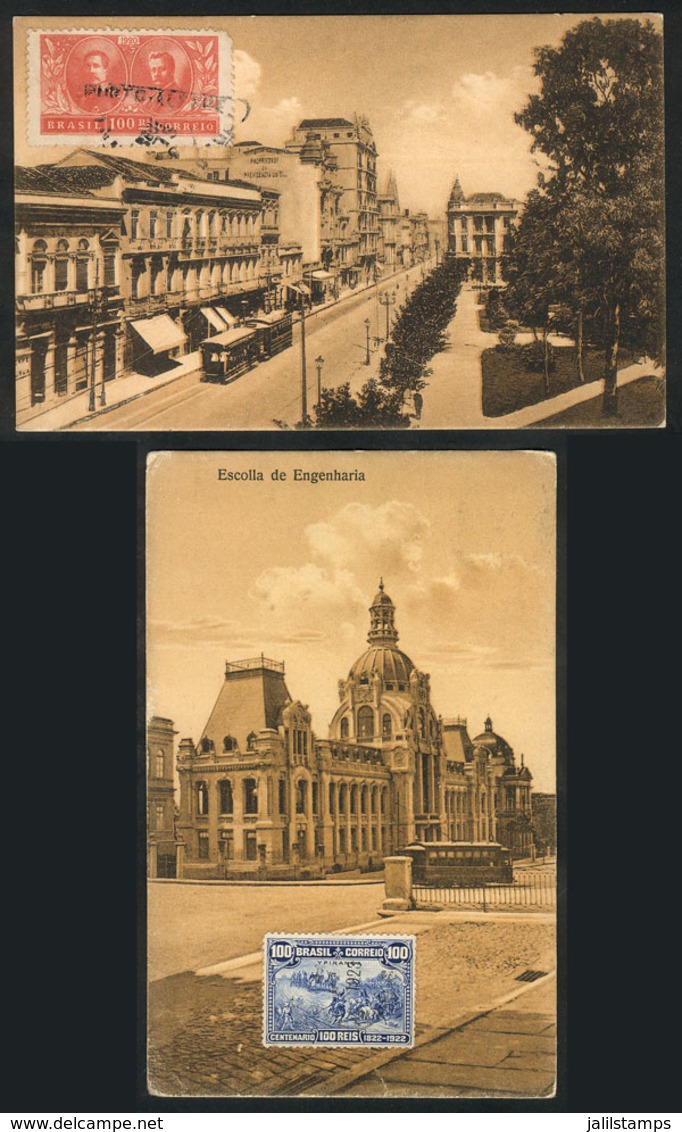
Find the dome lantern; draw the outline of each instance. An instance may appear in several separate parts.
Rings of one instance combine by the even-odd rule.
[[[370,645],[379,646],[394,646],[398,639],[398,633],[394,625],[395,608],[390,598],[384,591],[383,579],[380,579],[378,591],[370,608],[370,628],[367,639]]]

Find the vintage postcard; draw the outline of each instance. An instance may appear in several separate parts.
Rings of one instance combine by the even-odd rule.
[[[157,1096],[550,1097],[556,1082],[556,724],[555,719],[556,457],[547,452],[164,452],[150,454],[147,469],[147,651],[148,1087]]]
[[[635,14],[555,14],[267,17],[19,17],[15,22],[16,424],[21,430],[163,430],[627,428],[662,426],[665,420],[663,17]]]

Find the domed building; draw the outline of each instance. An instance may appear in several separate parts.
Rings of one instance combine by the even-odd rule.
[[[330,870],[380,867],[383,857],[414,841],[502,841],[517,857],[530,855],[532,843],[530,824],[530,771],[517,767],[511,746],[493,731],[490,718],[474,741],[468,736],[466,719],[439,717],[431,702],[430,680],[399,647],[394,605],[381,582],[371,606],[367,646],[338,684],[339,703],[325,740],[315,736],[308,706],[292,698],[286,686],[283,663],[262,657],[226,663],[224,684],[197,746],[188,738],[180,742],[177,763],[181,793],[177,834],[180,844],[178,876],[205,878],[254,874],[271,877],[319,876]]]

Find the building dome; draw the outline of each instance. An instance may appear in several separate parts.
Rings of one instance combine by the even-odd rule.
[[[380,580],[379,588],[370,608],[370,627],[367,639],[370,647],[356,660],[349,673],[349,679],[359,680],[365,677],[369,680],[377,673],[385,681],[408,685],[411,674],[415,666],[408,656],[397,647],[398,633],[394,623],[395,608],[391,599],[384,589],[383,580]]]
[[[494,732],[491,718],[488,716],[484,724],[484,732],[475,737],[472,741],[473,746],[486,746],[490,751],[491,755],[505,758],[505,762],[513,762],[514,757],[513,750],[506,740]]]
[[[370,680],[377,672],[385,682],[408,684],[414,665],[410,658],[396,647],[379,646],[368,648],[356,661],[350,670],[349,679],[359,680],[364,676]]]

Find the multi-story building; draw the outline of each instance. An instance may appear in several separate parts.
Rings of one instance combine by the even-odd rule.
[[[414,263],[423,263],[430,257],[430,238],[429,219],[427,213],[423,211],[419,211],[410,215],[412,256]]]
[[[343,118],[303,119],[286,144],[287,149],[305,156],[306,151],[312,153],[323,143],[337,164],[333,174],[333,191],[340,189],[338,208],[337,234],[339,254],[339,271],[341,284],[353,286],[360,282],[371,282],[374,278],[377,261],[379,233],[376,166],[377,150],[367,118],[355,116],[353,121]]]
[[[398,234],[400,219],[400,208],[397,184],[394,172],[390,171],[386,179],[383,191],[378,194],[377,200],[379,211],[379,242],[378,259],[383,276],[396,272],[400,264],[398,253]]]
[[[340,279],[340,270],[347,260],[347,238],[348,220],[339,216],[339,203],[342,191],[335,179],[337,163],[328,146],[317,138],[295,150],[263,146],[254,142],[239,143],[227,152],[230,175],[241,177],[263,189],[269,185],[275,185],[279,196],[281,242],[289,247],[298,247],[301,253],[299,262],[292,265],[301,269],[287,276],[283,266],[284,282],[298,287],[302,281],[315,302],[337,293]]]
[[[237,318],[275,304],[280,272],[278,191],[241,183],[215,182],[169,164],[132,161],[106,150],[77,149],[53,166],[17,170],[17,249],[18,379],[17,408],[20,423],[60,398],[95,385],[104,404],[106,383],[131,369],[155,374],[172,366],[174,357],[196,349],[204,338],[233,326]],[[289,264],[296,255],[287,247]]]
[[[501,259],[508,247],[509,237],[519,212],[520,203],[495,192],[476,193],[465,198],[458,176],[456,177],[447,205],[448,254],[468,263],[469,278],[484,284],[498,284],[502,282]]]
[[[171,720],[154,715],[149,723],[147,733],[147,828],[148,876],[173,877],[176,873],[177,842],[175,832],[174,742],[175,731]]]
[[[556,795],[548,793],[537,793],[533,792],[533,809],[532,814],[533,832],[537,853],[544,855],[555,855],[557,843],[556,808]]]
[[[531,775],[526,767],[517,767],[511,747],[494,733],[489,719],[482,734],[471,740],[463,719],[442,720],[431,703],[430,681],[398,647],[394,605],[381,584],[371,607],[367,646],[338,685],[340,704],[331,722],[327,739],[316,738],[307,706],[289,695],[282,663],[261,657],[226,663],[224,683],[197,745],[189,738],[179,744],[180,814],[176,829],[185,846],[185,876],[212,877],[256,871],[277,877],[299,869],[320,873],[328,869],[379,866],[383,857],[414,840],[502,840],[518,857],[530,854]]]
[[[441,263],[447,251],[447,230],[445,220],[441,218],[434,218],[428,217],[429,245],[430,254],[436,264]]]
[[[124,210],[118,185],[103,171],[91,170],[88,179],[75,178],[70,171],[49,167],[15,169],[16,268],[15,279],[17,322],[16,357],[16,411],[19,424],[71,395],[113,379],[123,366],[123,319],[121,223]]]

